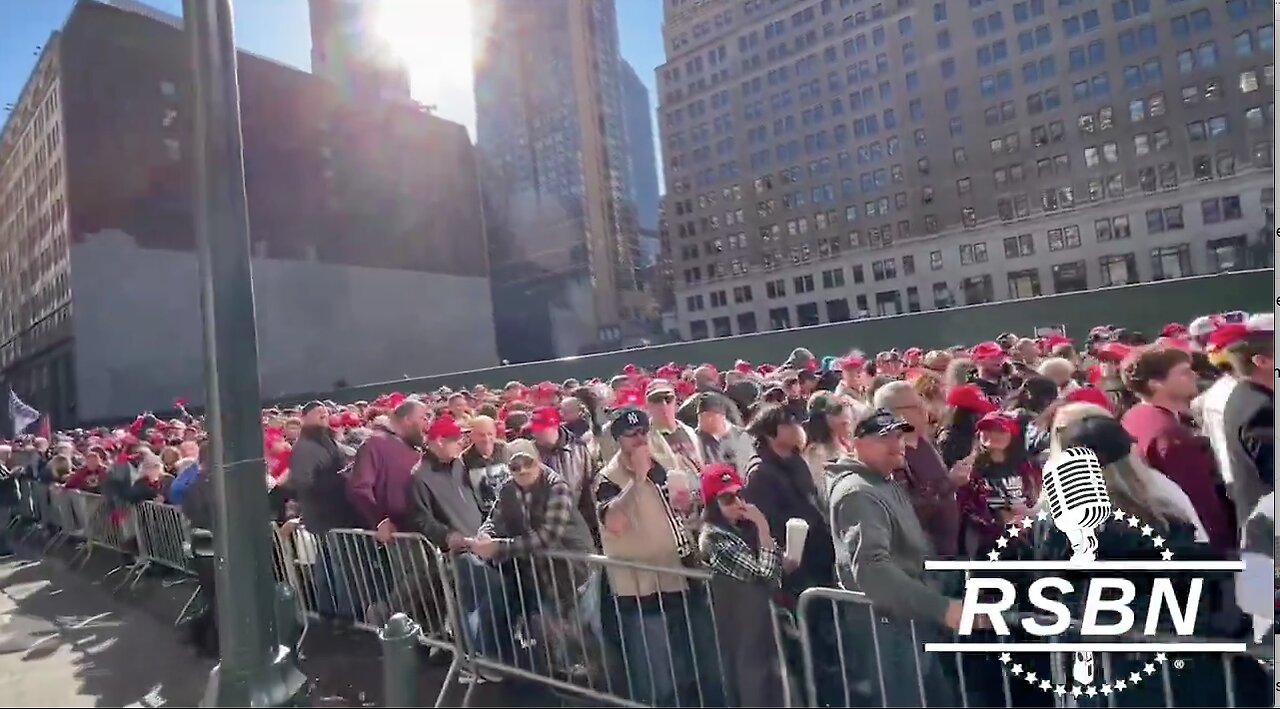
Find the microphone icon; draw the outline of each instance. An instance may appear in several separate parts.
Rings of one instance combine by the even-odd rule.
[[[1105,523],[1111,512],[1111,505],[1099,459],[1090,448],[1072,447],[1049,459],[1043,471],[1043,497],[1047,502],[1055,526],[1067,536],[1073,548],[1072,563],[1094,562],[1098,545],[1095,529]]]
[[[1102,466],[1094,451],[1085,447],[1071,447],[1048,459],[1043,471],[1043,498],[1047,503],[1054,525],[1067,536],[1073,550],[1071,563],[1082,564],[1095,561],[1098,545],[1096,529],[1104,523],[1111,514],[1111,504],[1102,472]],[[1072,676],[1077,684],[1092,684],[1094,677],[1094,660],[1092,651],[1075,652]]]

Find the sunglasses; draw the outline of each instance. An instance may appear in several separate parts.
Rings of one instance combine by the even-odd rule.
[[[665,393],[648,397],[648,403],[656,403],[669,404],[675,401],[674,395]]]

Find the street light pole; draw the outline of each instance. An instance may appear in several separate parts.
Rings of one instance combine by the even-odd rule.
[[[196,149],[195,231],[199,254],[206,368],[206,417],[210,438],[210,470],[215,493],[216,599],[222,662],[212,670],[204,701],[205,706],[234,707],[284,706],[293,702],[305,682],[291,649],[280,644],[276,630],[277,620],[270,560],[267,495],[260,415],[260,398],[255,315],[242,146],[236,57],[230,0],[184,0],[184,24],[191,51]]]

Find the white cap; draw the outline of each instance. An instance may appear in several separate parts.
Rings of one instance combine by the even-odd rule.
[[[1204,338],[1211,334],[1218,326],[1217,319],[1210,316],[1200,316],[1191,321],[1188,326],[1188,333],[1191,337],[1198,338]]]
[[[1246,321],[1246,326],[1250,331],[1257,332],[1274,332],[1274,313],[1257,313],[1249,317]]]

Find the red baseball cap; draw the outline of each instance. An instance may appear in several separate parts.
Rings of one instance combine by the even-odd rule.
[[[1097,359],[1101,361],[1119,363],[1123,361],[1133,352],[1134,348],[1117,342],[1109,342],[1097,348],[1094,353]]]
[[[1084,403],[1093,404],[1111,410],[1112,403],[1106,393],[1095,387],[1090,386],[1088,387],[1080,387],[1068,393],[1065,397],[1066,401],[1072,403]]]
[[[428,427],[426,434],[429,440],[448,439],[458,439],[462,437],[463,433],[462,429],[455,419],[450,416],[442,416],[433,420]]]
[[[561,417],[557,408],[548,406],[535,409],[532,413],[529,422],[531,432],[536,433],[549,430],[558,429],[561,424]]]
[[[840,360],[840,367],[842,370],[853,369],[859,369],[863,367],[865,363],[864,358],[851,355]]]
[[[1018,422],[1013,418],[997,411],[992,411],[982,416],[976,424],[976,430],[980,431],[987,430],[1003,430],[1012,435],[1017,435],[1020,429]]]
[[[974,346],[970,352],[971,357],[976,361],[999,359],[1004,359],[1005,353],[998,343],[989,341]]]
[[[709,504],[721,495],[729,493],[737,493],[742,489],[743,485],[741,478],[733,466],[723,463],[707,465],[700,471],[700,483],[704,504]]]
[[[1169,323],[1163,327],[1160,333],[1162,337],[1183,337],[1188,334],[1188,330],[1186,326],[1180,323]]]
[[[997,410],[995,406],[976,385],[963,385],[953,388],[947,395],[947,405],[984,415]]]
[[[738,372],[744,374],[749,374],[754,371],[751,363],[743,359],[739,359],[735,362],[734,369]]]

